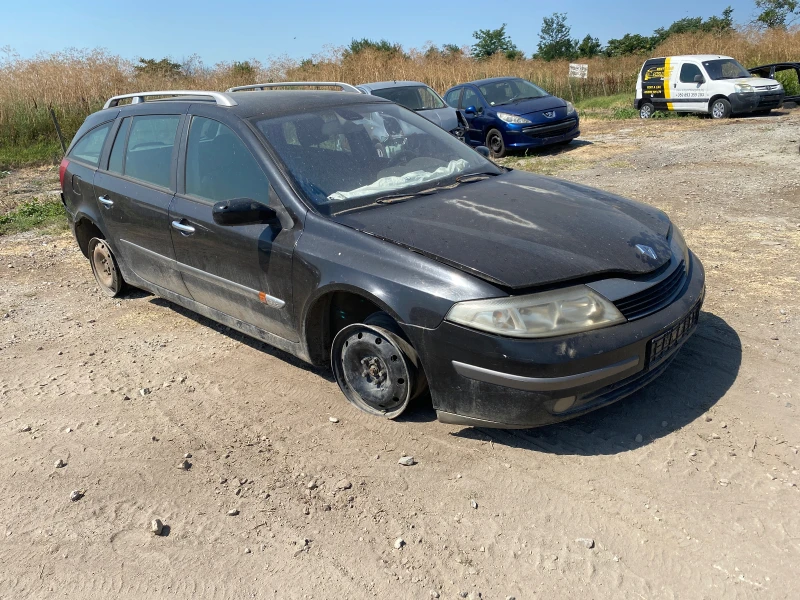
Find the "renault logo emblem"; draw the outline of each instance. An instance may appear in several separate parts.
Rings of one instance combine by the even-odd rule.
[[[636,244],[636,249],[644,255],[654,260],[657,260],[657,255],[654,249],[648,246],[640,244]]]
[[[551,118],[555,117],[555,111],[547,111],[542,114],[547,118]]]

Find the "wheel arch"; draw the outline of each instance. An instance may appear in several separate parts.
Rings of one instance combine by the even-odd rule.
[[[75,237],[81,251],[86,258],[88,258],[88,248],[90,240],[95,237],[105,240],[107,240],[107,236],[93,218],[85,214],[79,214],[75,220]]]
[[[711,111],[711,108],[714,102],[720,99],[724,99],[730,103],[730,98],[726,95],[721,93],[717,93],[710,98],[707,104],[707,111],[710,115]]]
[[[302,319],[302,339],[305,344],[312,363],[316,365],[325,365],[329,362],[332,343],[337,332],[347,325],[359,322],[370,314],[379,311],[387,312],[402,328],[403,324],[398,314],[384,300],[361,288],[345,284],[337,284],[320,289],[309,301]]]

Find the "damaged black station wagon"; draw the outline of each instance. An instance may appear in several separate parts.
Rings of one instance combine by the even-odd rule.
[[[500,167],[421,116],[376,96],[326,91],[141,92],[109,99],[104,109],[86,118],[60,168],[63,197],[77,242],[89,260],[100,288],[113,297],[123,292],[125,283],[151,292],[315,364],[330,363],[339,386],[351,402],[368,413],[394,418],[427,389],[440,421],[491,427],[534,427],[574,417],[622,398],[659,376],[695,328],[704,294],[704,270],[675,225],[660,210],[589,187]]]

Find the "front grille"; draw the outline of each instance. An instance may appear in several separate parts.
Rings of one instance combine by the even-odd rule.
[[[778,84],[770,84],[772,85],[755,86],[755,89],[760,90],[774,90],[778,88]]]
[[[566,133],[573,129],[577,124],[577,120],[574,118],[570,118],[556,123],[550,124],[535,125],[522,129],[523,133],[531,137],[537,138],[552,137]]]
[[[686,265],[682,260],[676,269],[661,281],[645,290],[618,300],[614,303],[617,308],[629,321],[643,317],[653,313],[668,305],[680,292],[683,288],[687,278]]]

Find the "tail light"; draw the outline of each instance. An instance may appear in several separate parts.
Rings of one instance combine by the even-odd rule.
[[[68,159],[64,158],[60,164],[59,171],[59,175],[60,183],[62,191],[64,190],[64,177],[69,164]]]

